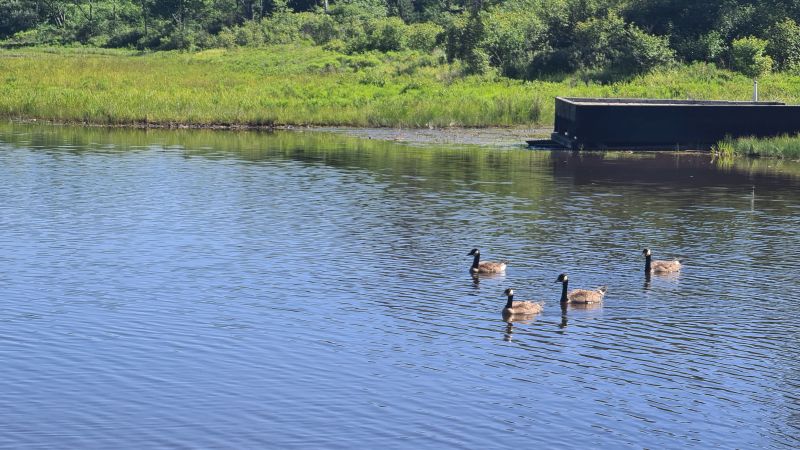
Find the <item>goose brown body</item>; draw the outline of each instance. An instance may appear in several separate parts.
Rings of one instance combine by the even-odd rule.
[[[562,273],[556,281],[562,283],[562,291],[561,302],[565,303],[582,304],[601,303],[607,290],[607,286],[601,286],[593,290],[580,289],[568,290],[568,276]]]
[[[507,264],[502,262],[495,262],[488,261],[480,263],[477,269],[472,269],[473,272],[480,273],[500,273],[505,271]]]
[[[470,269],[470,273],[475,274],[492,274],[505,272],[507,265],[506,261],[497,262],[489,261],[480,261],[480,252],[478,249],[474,249],[466,256],[473,256],[473,263]]]
[[[646,259],[645,266],[645,272],[656,273],[671,273],[680,271],[682,266],[680,260],[652,260],[651,251],[647,248],[642,251]]]
[[[543,309],[543,305],[542,303],[527,301],[513,301],[514,289],[507,289],[503,292],[507,295],[508,300],[505,307],[502,312],[504,316],[529,315],[541,313]]]
[[[602,302],[607,288],[603,286],[595,290],[576,289],[568,292],[567,296],[569,303],[597,303]]]

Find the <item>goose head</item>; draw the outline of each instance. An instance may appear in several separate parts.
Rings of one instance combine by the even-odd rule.
[[[651,256],[651,250],[649,248],[645,248],[642,253],[644,257]]]
[[[555,282],[558,283],[563,283],[568,281],[568,277],[566,273],[561,273],[558,278]]]
[[[468,254],[467,256],[480,255],[480,253],[479,249],[475,248],[473,248]]]
[[[504,294],[509,297],[514,295],[514,290],[510,288],[506,289],[505,288]]]

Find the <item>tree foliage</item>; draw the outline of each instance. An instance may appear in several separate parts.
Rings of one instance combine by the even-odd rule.
[[[35,45],[81,45],[159,50],[241,46],[258,46],[302,40],[348,52],[414,50],[429,52],[440,46],[451,62],[460,62],[466,73],[484,73],[496,70],[507,77],[526,78],[579,71],[603,79],[642,73],[672,62],[708,62],[750,73],[750,69],[770,70],[770,58],[776,70],[797,70],[800,65],[800,0],[331,0],[0,0],[0,43],[6,46]],[[764,48],[750,37],[767,41]]]
[[[788,18],[775,24],[770,31],[768,44],[766,50],[773,58],[778,69],[783,70],[794,70],[800,67],[800,27],[793,19]]]
[[[773,59],[765,53],[768,41],[751,36],[733,40],[731,51],[731,68],[753,79],[757,79],[772,70]]]

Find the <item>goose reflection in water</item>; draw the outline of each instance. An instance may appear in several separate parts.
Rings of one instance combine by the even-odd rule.
[[[643,290],[648,291],[651,289],[653,280],[655,277],[655,280],[660,281],[677,282],[680,278],[680,272],[660,273],[650,273],[646,272]]]
[[[536,319],[537,314],[520,314],[518,315],[514,315],[508,316],[504,315],[503,320],[506,324],[503,340],[507,342],[511,342],[513,338],[514,324],[529,324],[533,323]]]
[[[562,312],[561,320],[558,326],[560,330],[561,329],[567,328],[569,320],[568,315],[568,311],[582,311],[601,310],[604,304],[600,303],[587,303],[579,304],[565,303],[561,303],[561,314]]]
[[[504,335],[503,340],[507,342],[511,342],[513,338],[513,322],[509,321],[508,321],[506,326]]]
[[[470,274],[472,281],[474,287],[479,289],[481,281],[487,281],[504,280],[506,277],[505,273],[500,273],[486,274],[482,273],[480,274],[472,273]]]

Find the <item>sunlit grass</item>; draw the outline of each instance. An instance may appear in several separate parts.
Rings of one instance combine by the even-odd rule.
[[[144,54],[117,50],[67,49],[29,49],[0,51],[0,117],[103,124],[278,125],[330,125],[412,127],[464,127],[553,125],[554,96],[687,98],[696,99],[747,99],[750,95],[750,83],[746,78],[705,65],[676,68],[657,72],[625,82],[603,85],[568,76],[560,81],[527,82],[496,77],[461,76],[457,66],[445,63],[441,54],[402,53],[347,55],[310,46],[276,46],[264,49],[209,50],[197,53],[164,52]],[[762,99],[796,102],[800,96],[800,78],[775,74],[760,81]]]
[[[773,158],[780,158],[796,160],[800,160],[800,135],[789,136],[789,135],[767,138],[758,138],[750,137],[734,139],[728,139],[717,144],[717,148],[721,156],[727,157],[734,156],[768,157]]]

